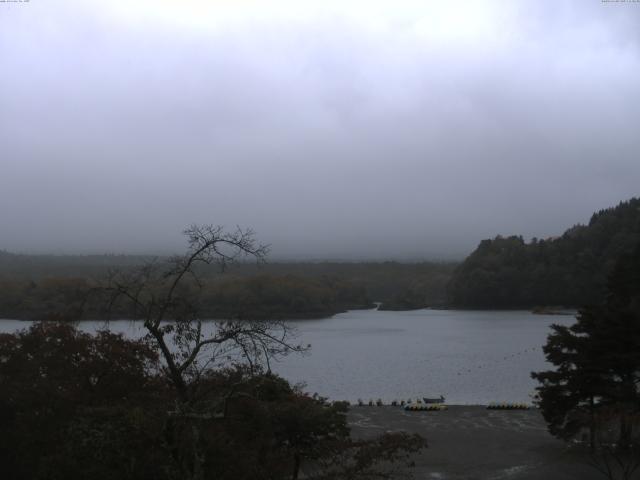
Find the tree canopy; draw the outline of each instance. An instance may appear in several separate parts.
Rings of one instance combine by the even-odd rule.
[[[640,243],[631,253],[620,257],[609,278],[607,300],[599,305],[585,307],[580,310],[575,324],[571,326],[554,325],[544,348],[547,360],[555,366],[555,370],[533,373],[533,377],[542,383],[538,388],[542,412],[549,425],[551,433],[561,438],[568,439],[573,437],[585,427],[590,430],[590,444],[594,446],[600,420],[604,417],[618,419],[618,445],[629,445],[632,441],[632,430],[640,412]]]
[[[202,322],[199,294],[203,287],[199,266],[216,264],[222,267],[246,255],[263,260],[267,248],[255,242],[251,230],[228,232],[218,226],[193,226],[185,231],[189,243],[186,252],[165,262],[151,262],[135,268],[112,272],[105,283],[91,291],[108,302],[108,307],[131,308],[132,318],[140,318],[148,335],[136,342],[103,330],[93,337],[64,322],[39,323],[14,335],[0,335],[0,454],[4,473],[15,479],[193,479],[297,479],[302,472],[307,479],[386,478],[386,469],[426,445],[422,438],[400,432],[364,442],[350,438],[344,403],[331,403],[320,397],[311,397],[270,372],[270,361],[278,356],[306,350],[292,342],[290,327],[282,321],[236,319]]]
[[[640,240],[640,198],[634,198],[615,207],[594,213],[588,225],[576,225],[557,238],[524,240],[521,236],[497,237],[492,240],[483,240],[479,245],[455,271],[448,287],[451,304],[462,307],[489,308],[529,308],[539,306],[571,306],[575,307],[599,303],[604,300],[607,289],[607,277],[620,256],[629,253]]]
[[[410,466],[409,454],[426,446],[423,439],[414,435],[396,433],[365,441],[351,438],[346,418],[347,404],[308,395],[278,376],[260,370],[237,366],[217,370],[205,369],[197,382],[189,380],[189,387],[198,389],[191,398],[197,405],[198,416],[179,415],[176,409],[180,399],[164,374],[157,353],[148,342],[130,340],[106,331],[92,335],[80,332],[69,323],[41,322],[15,334],[0,334],[0,457],[4,478],[15,480],[84,480],[88,478],[101,480],[184,479],[194,456],[192,425],[197,421],[202,462],[202,478],[226,480],[295,479],[304,474],[304,478],[320,480],[386,478],[390,470]]]

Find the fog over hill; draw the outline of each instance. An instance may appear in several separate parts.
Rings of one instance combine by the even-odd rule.
[[[588,222],[591,212],[637,195],[640,182],[638,115],[640,108],[640,6],[634,2],[566,1],[543,2],[293,1],[100,1],[61,0],[54,2],[0,3],[0,225],[0,249],[30,253],[170,253],[182,249],[181,230],[193,222],[252,227],[261,241],[272,244],[273,259],[388,259],[463,258],[484,238],[514,234],[527,238],[560,235],[569,225]]]

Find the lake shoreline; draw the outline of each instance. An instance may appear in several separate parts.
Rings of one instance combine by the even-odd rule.
[[[302,312],[242,318],[237,320],[252,321],[297,321],[330,319],[338,315],[351,312],[374,311],[393,313],[417,312],[425,310],[434,311],[489,312],[528,312],[536,315],[575,316],[579,310],[568,307],[543,307],[501,308],[470,308],[451,305],[447,306],[427,306],[419,308],[404,308],[388,309],[381,302],[378,306],[374,304],[365,306],[348,306],[339,309],[314,312]],[[129,318],[125,317],[111,318],[104,317],[90,318],[43,318],[23,317],[18,315],[11,318],[0,317],[0,321],[18,321],[27,322],[50,321],[85,322],[106,321],[143,321],[143,318]],[[202,321],[227,321],[230,317],[203,316]]]
[[[493,480],[500,479],[536,480],[542,478],[549,480],[571,480],[578,478],[585,480],[597,480],[602,475],[587,464],[588,458],[581,449],[569,449],[565,443],[550,436],[539,409],[506,411],[489,410],[482,406],[462,406],[450,405],[447,410],[432,412],[408,412],[399,407],[351,407],[347,413],[348,423],[355,438],[369,439],[389,431],[401,431],[419,434],[428,441],[428,448],[410,459],[416,464],[412,472],[416,478]]]
[[[530,376],[531,371],[543,371],[550,368],[542,351],[551,323],[569,325],[574,321],[571,317],[535,315],[528,311],[491,311],[423,310],[392,312],[369,309],[354,310],[317,320],[299,319],[287,321],[292,343],[312,346],[307,354],[293,354],[273,360],[270,366],[273,371],[294,384],[305,383],[304,390],[334,400],[365,401],[381,399],[386,404],[396,401],[443,395],[450,404],[465,405],[486,405],[493,402],[531,403],[537,384]],[[107,321],[82,321],[75,323],[82,332],[93,333],[106,329],[132,339],[142,338],[147,333],[142,322],[119,319]],[[0,332],[9,333],[29,328],[30,322],[5,320],[0,322]],[[216,327],[215,321],[203,321],[203,335],[211,335]]]

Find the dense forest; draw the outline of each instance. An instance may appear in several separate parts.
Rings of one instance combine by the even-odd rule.
[[[199,273],[203,282],[186,286],[198,301],[194,301],[204,318],[318,318],[355,308],[372,308],[375,302],[382,302],[382,309],[399,310],[429,307],[496,308],[574,307],[601,302],[604,295],[607,277],[616,260],[640,242],[640,199],[635,198],[595,213],[587,225],[575,225],[559,237],[526,241],[522,236],[498,237],[484,241],[460,264],[449,262],[400,263],[396,262],[314,262],[236,263],[223,271],[214,265],[204,267]],[[0,251],[0,318],[28,319],[103,318],[107,316],[102,298],[89,293],[99,288],[113,271],[124,272],[137,269],[141,265],[169,261],[163,257],[116,255],[21,255]],[[110,308],[110,316],[125,315],[126,308]]]
[[[573,307],[599,303],[604,299],[607,277],[616,261],[620,256],[631,251],[640,241],[640,198],[633,198],[616,206],[595,212],[587,225],[575,225],[558,238],[524,240],[521,236],[497,237],[492,240],[482,240],[476,250],[455,270],[449,285],[450,300],[453,305],[468,308],[534,308],[538,306],[562,306]]]
[[[372,308],[375,302],[381,302],[386,309],[405,309],[444,305],[446,301],[446,286],[455,267],[454,263],[423,262],[419,263],[378,262],[360,263],[307,262],[259,264],[248,262],[234,264],[222,271],[216,266],[205,266],[200,273],[202,280],[201,285],[189,285],[200,312],[207,318],[317,318],[356,308]],[[0,318],[29,319],[102,318],[107,316],[104,299],[90,293],[104,283],[113,271],[125,272],[153,262],[162,263],[168,259],[145,256],[103,255],[76,256],[24,255],[0,252]],[[111,308],[110,317],[125,315],[126,308]]]

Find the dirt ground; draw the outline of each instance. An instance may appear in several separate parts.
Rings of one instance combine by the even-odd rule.
[[[568,449],[564,443],[553,438],[548,432],[540,412],[536,410],[488,410],[482,406],[450,406],[448,410],[431,412],[410,412],[398,407],[366,407],[352,407],[349,413],[349,420],[354,436],[361,438],[369,438],[388,431],[403,431],[418,433],[427,439],[429,447],[415,458],[414,478],[418,479],[441,480],[498,480],[502,479],[523,480],[589,480],[604,479],[602,475],[586,463],[587,459],[575,449]]]

